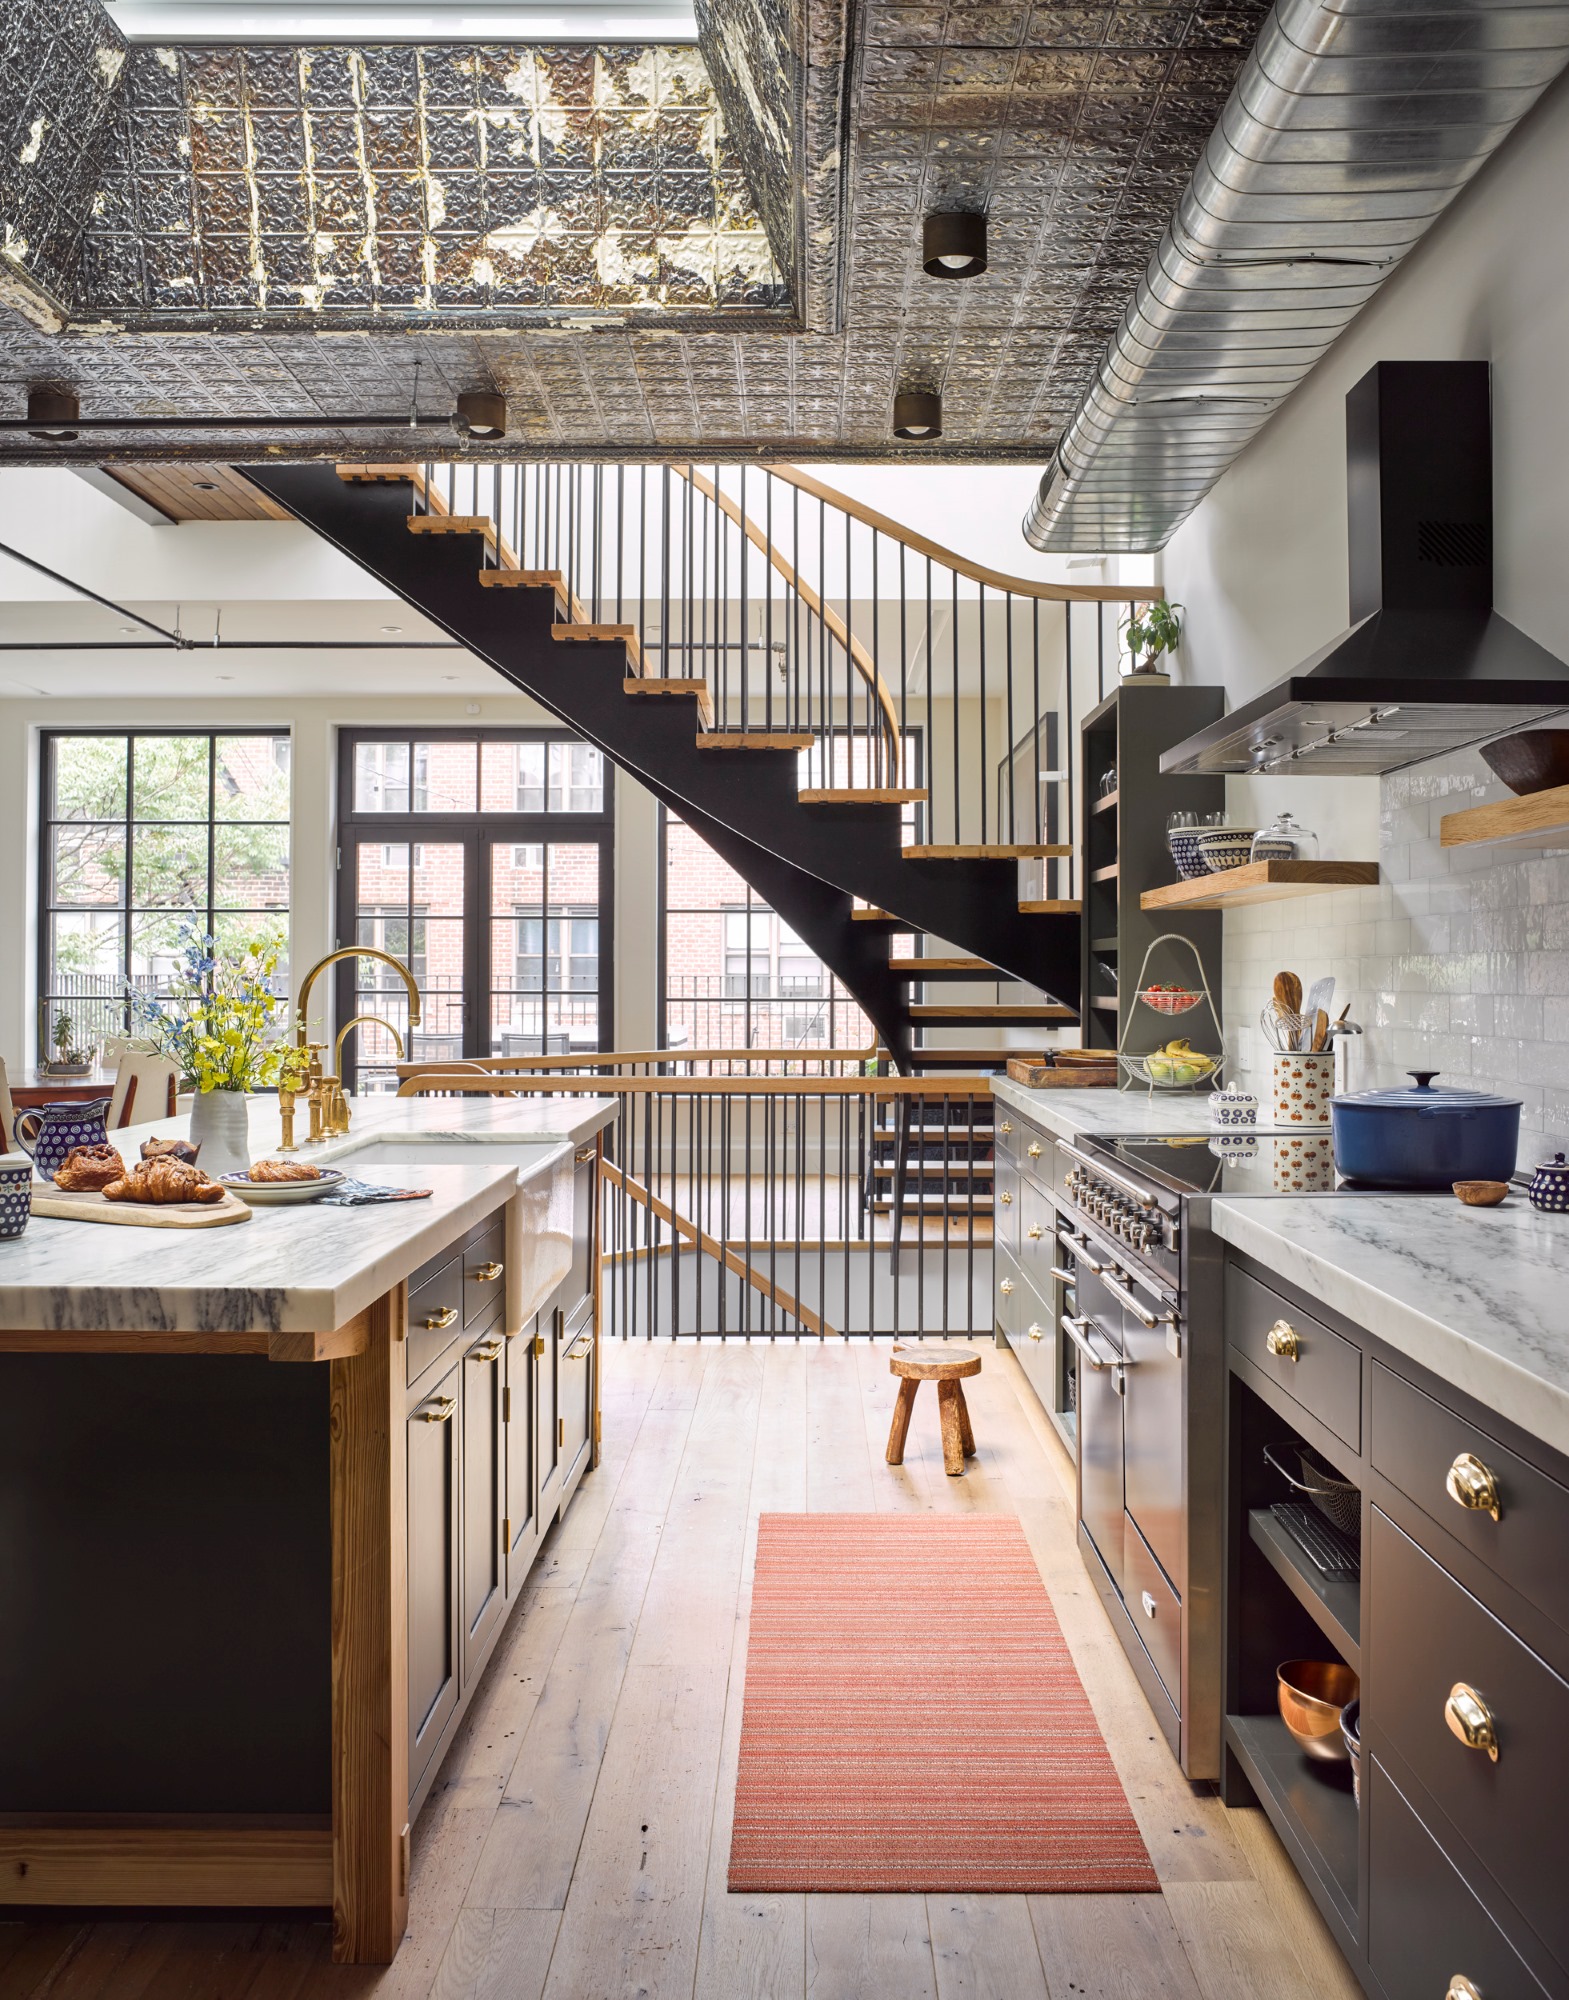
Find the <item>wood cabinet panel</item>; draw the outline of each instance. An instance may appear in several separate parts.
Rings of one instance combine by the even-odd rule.
[[[411,1791],[419,1785],[460,1694],[459,1500],[462,1428],[460,1411],[464,1368],[459,1362],[414,1406],[406,1425],[408,1588],[409,1779]]]

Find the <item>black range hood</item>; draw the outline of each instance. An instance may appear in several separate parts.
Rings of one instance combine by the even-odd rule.
[[[1502,617],[1492,606],[1492,501],[1489,364],[1482,362],[1380,362],[1347,395],[1350,628],[1268,691],[1162,754],[1162,773],[1377,775],[1452,751],[1569,709],[1569,667]]]

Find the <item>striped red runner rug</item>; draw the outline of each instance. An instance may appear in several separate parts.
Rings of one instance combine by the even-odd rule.
[[[728,1885],[731,1891],[1136,1892],[1160,1886],[1019,1523],[1009,1516],[767,1515],[760,1519]]]

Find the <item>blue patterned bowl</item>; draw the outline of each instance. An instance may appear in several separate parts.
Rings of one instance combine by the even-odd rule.
[[[24,1155],[7,1155],[0,1158],[0,1240],[22,1235],[30,1216],[30,1201],[33,1172],[32,1162]]]
[[[1257,828],[1235,828],[1229,827],[1209,829],[1200,833],[1198,842],[1200,854],[1209,872],[1223,872],[1249,864]]]
[[[1199,879],[1211,872],[1198,849],[1202,831],[1196,828],[1178,828],[1168,832],[1168,845],[1179,875],[1183,879]]]

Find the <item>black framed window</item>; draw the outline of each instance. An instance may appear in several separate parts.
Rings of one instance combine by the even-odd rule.
[[[610,1045],[612,1031],[613,785],[600,751],[561,732],[538,730],[344,731],[340,738],[338,941],[381,949],[410,967],[422,992],[422,1025],[409,1037],[406,988],[393,969],[362,959],[339,968],[336,1011],[340,1023],[365,1014],[398,1030],[411,1057],[435,1060],[493,1055],[590,1053]],[[345,1084],[362,1089],[390,1088],[396,1050],[386,1027],[371,1024],[346,1046]]]
[[[41,1038],[47,1040],[59,1015],[69,1016],[78,1046],[90,1047],[128,1028],[126,987],[157,992],[173,968],[181,930],[192,922],[236,952],[262,936],[283,946],[273,986],[281,998],[289,992],[291,739],[284,729],[45,731],[42,742],[38,989]]]

